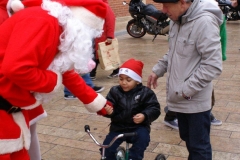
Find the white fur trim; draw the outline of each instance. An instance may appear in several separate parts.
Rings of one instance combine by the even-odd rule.
[[[22,112],[16,112],[18,113],[14,113],[12,114],[15,122],[16,122],[21,129],[23,134],[24,143],[24,147],[28,150],[30,146],[30,142],[31,136],[30,131],[26,123],[24,115],[23,116]]]
[[[23,149],[23,136],[21,132],[21,136],[17,139],[0,139],[0,154],[5,154],[15,152],[20,150]]]
[[[141,83],[142,82],[142,78],[135,72],[132,70],[128,68],[120,68],[119,73],[119,75],[122,74],[129,76],[131,78],[136,81]]]
[[[9,17],[11,16],[10,9],[11,11],[11,2],[14,0],[8,0],[7,6],[6,7]]]
[[[57,82],[56,86],[55,86],[53,91],[51,92],[56,92],[57,91],[61,88],[62,84],[62,74],[59,72],[55,72],[57,75]]]
[[[31,120],[29,123],[30,126],[34,124],[44,118],[47,117],[47,113],[44,109],[44,113]]]
[[[88,104],[85,104],[86,109],[90,112],[95,113],[101,110],[105,105],[107,100],[100,94],[98,94],[98,95],[94,100],[94,101]]]
[[[20,0],[12,0],[10,6],[13,11],[13,12],[17,12],[25,8],[24,7],[24,6]]]
[[[101,30],[103,29],[104,19],[101,18],[96,16],[95,14],[83,7],[71,6],[69,7],[71,11],[72,11],[74,16],[79,19],[84,23],[92,28],[99,29],[97,30]]]
[[[15,152],[20,150],[24,148],[24,147],[28,150],[30,146],[30,139],[31,137],[29,128],[28,128],[26,123],[25,118],[22,113],[23,112],[16,112],[18,113],[13,113],[12,115],[15,122],[20,128],[21,130],[21,134],[19,138],[15,139],[1,139],[0,142],[0,154],[3,154]]]

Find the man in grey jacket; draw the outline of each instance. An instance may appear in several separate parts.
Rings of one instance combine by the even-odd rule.
[[[190,0],[153,0],[156,2],[163,3],[163,7],[162,12],[167,13],[169,18],[171,19],[169,34],[169,49],[167,54],[153,67],[152,72],[148,79],[148,87],[157,88],[157,79],[163,76],[167,71],[167,80],[166,84],[167,92],[167,104],[170,110],[176,112],[178,120],[180,137],[186,142],[186,145],[189,152],[189,160],[212,160],[212,151],[210,141],[210,122],[211,99],[213,87],[212,80],[220,75],[222,70],[221,44],[220,42],[219,27],[222,22],[222,12],[219,8],[217,3],[213,0],[194,0],[193,2]]]

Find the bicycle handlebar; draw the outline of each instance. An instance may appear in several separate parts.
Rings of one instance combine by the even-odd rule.
[[[118,139],[124,137],[136,136],[137,134],[138,133],[134,132],[119,134],[120,135],[115,136],[109,144],[110,145],[104,145],[99,143],[90,132],[90,126],[88,125],[86,125],[84,126],[85,132],[87,132],[94,142],[99,146],[103,148],[108,148]]]
[[[136,136],[138,134],[136,132],[133,132],[129,133],[125,133],[124,132],[123,137],[127,137]]]
[[[90,131],[90,126],[88,125],[86,125],[84,126],[85,132]]]

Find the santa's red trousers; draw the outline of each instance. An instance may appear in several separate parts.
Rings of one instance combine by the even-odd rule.
[[[0,155],[0,160],[30,160],[30,158],[28,154],[28,151],[26,149],[22,149],[22,150],[9,154]]]

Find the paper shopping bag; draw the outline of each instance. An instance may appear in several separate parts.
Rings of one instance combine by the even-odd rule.
[[[104,42],[98,43],[98,52],[99,62],[102,69],[107,70],[113,70],[119,67],[120,65],[120,59],[118,51],[118,40],[115,38],[114,37],[111,44],[106,44],[106,42]]]

